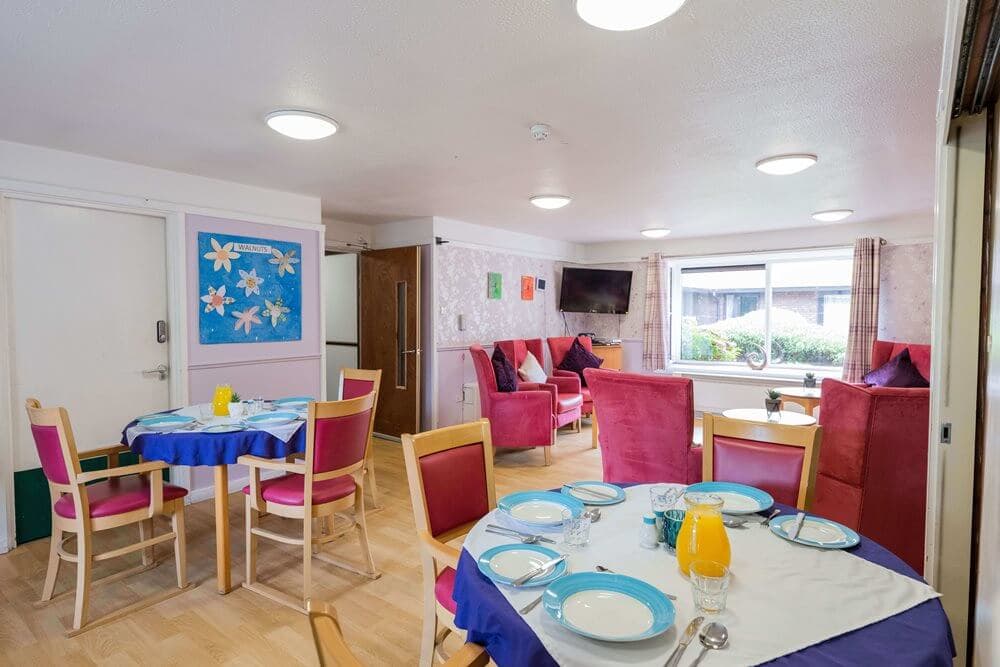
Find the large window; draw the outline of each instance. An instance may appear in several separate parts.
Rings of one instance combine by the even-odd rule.
[[[849,249],[844,250],[677,261],[672,267],[671,332],[673,363],[741,366],[766,364],[770,368],[807,369],[832,369],[843,365],[848,332],[852,262]]]

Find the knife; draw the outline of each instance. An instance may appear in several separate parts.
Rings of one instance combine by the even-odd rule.
[[[665,667],[675,667],[679,662],[688,645],[691,643],[704,620],[703,616],[697,616],[688,625],[673,652],[668,659]]]
[[[488,528],[504,531],[508,534],[515,535],[519,537],[523,537],[536,538],[540,541],[555,544],[555,540],[550,539],[541,535],[533,535],[528,533],[524,533],[502,526],[495,524],[487,524]]]
[[[543,563],[539,566],[531,570],[524,575],[512,581],[512,586],[519,586],[523,585],[530,580],[538,576],[547,570],[557,565],[565,560],[569,555],[563,555]]]
[[[575,484],[564,484],[565,487],[571,490],[578,491],[591,494],[591,495],[602,499],[611,500],[615,500],[618,498],[617,494],[613,494],[609,492],[600,491],[587,487]]]
[[[796,516],[794,520],[794,524],[788,534],[791,540],[796,540],[800,532],[805,519],[805,512],[799,512]]]

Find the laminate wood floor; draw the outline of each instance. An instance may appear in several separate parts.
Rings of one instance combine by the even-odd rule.
[[[196,588],[127,617],[67,639],[64,634],[72,623],[73,595],[36,609],[44,578],[49,540],[37,540],[0,556],[0,664],[28,666],[58,665],[260,665],[317,664],[307,617],[240,587],[223,597],[215,592],[214,521],[212,500],[187,506],[188,573]],[[368,523],[375,561],[383,576],[374,582],[319,561],[313,563],[313,596],[335,604],[347,639],[363,662],[370,665],[416,665],[422,620],[421,573],[401,445],[386,441],[375,441],[377,478],[383,509],[369,513]],[[575,479],[601,479],[600,451],[590,449],[590,430],[586,425],[580,434],[561,432],[554,453],[553,465],[544,468],[541,450],[498,451],[495,470],[498,497],[517,490],[551,488]],[[91,619],[175,585],[172,550],[157,546],[157,557],[166,559],[156,569],[92,589]],[[260,579],[297,596],[301,590],[301,550],[261,539],[258,557]],[[244,580],[243,494],[233,494],[230,515],[234,585]],[[100,536],[95,546],[99,551],[137,538],[129,527]],[[94,578],[139,564],[138,553],[97,565]],[[327,548],[334,554],[360,561],[358,539],[349,536]],[[74,565],[64,562],[57,582],[56,595],[75,585]],[[299,530],[294,523],[267,516],[262,524],[294,535]]]

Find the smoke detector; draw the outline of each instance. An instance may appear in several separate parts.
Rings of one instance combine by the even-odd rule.
[[[546,141],[551,134],[551,127],[545,124],[538,123],[531,126],[529,130],[531,136],[535,141],[540,142]]]

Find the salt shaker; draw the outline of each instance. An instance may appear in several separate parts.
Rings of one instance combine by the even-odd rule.
[[[656,549],[658,546],[658,532],[656,524],[656,517],[652,514],[648,513],[643,516],[643,521],[639,537],[640,546],[649,549]]]

